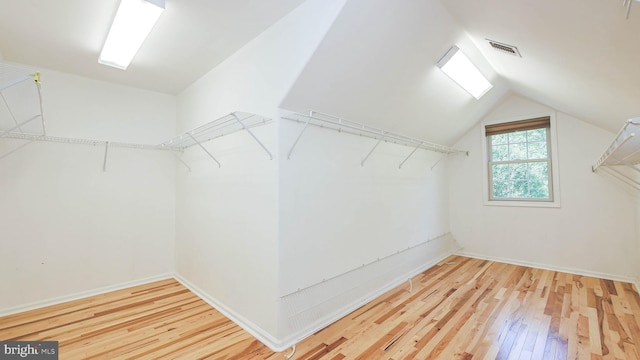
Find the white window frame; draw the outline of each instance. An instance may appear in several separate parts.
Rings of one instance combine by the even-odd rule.
[[[541,113],[526,115],[504,119],[486,120],[481,123],[481,139],[483,179],[483,202],[485,206],[533,207],[552,207],[559,208],[561,204],[559,180],[560,176],[559,170],[557,137],[556,124],[556,115],[554,111],[551,113]],[[537,118],[549,117],[550,121],[549,135],[549,139],[551,167],[551,181],[552,201],[544,200],[524,200],[520,199],[508,200],[490,200],[490,193],[489,173],[488,169],[489,159],[487,139],[485,131],[486,125],[489,125],[519,121]]]

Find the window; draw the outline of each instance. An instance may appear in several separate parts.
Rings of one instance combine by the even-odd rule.
[[[485,130],[488,166],[487,170],[489,190],[488,201],[521,201],[554,202],[553,182],[552,178],[553,172],[551,151],[550,116],[497,124],[486,125]]]

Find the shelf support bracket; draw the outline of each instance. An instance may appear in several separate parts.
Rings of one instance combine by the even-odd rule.
[[[449,154],[445,154],[441,156],[435,164],[431,166],[430,170],[434,171],[433,170],[445,157]]]
[[[17,130],[21,131],[20,132],[20,133],[24,133],[19,124],[11,108],[6,99],[6,98],[2,92],[0,92],[0,95],[8,111],[16,126],[18,126]]]
[[[1,138],[12,132],[17,129],[20,129],[21,127],[34,120],[41,116],[42,115],[38,114],[18,124],[12,128],[8,130],[6,130],[0,133],[0,138]]]
[[[290,159],[292,153],[298,142],[307,128],[311,120],[312,116],[312,111],[310,115],[307,119],[303,128],[300,132],[296,139],[292,145],[287,155],[287,160]]]
[[[109,146],[109,142],[107,141],[105,144],[105,148],[103,164],[103,172],[106,172],[107,165],[108,153]]]
[[[637,190],[640,190],[640,182],[639,182],[624,174],[620,171],[612,167],[608,166],[609,167],[605,167],[605,168],[611,175],[624,183],[629,186]]]
[[[639,169],[636,167],[630,164],[625,164],[626,167],[636,172],[639,172],[640,174],[640,169]]]
[[[242,127],[243,129],[247,131],[252,138],[257,142],[268,155],[270,158],[270,160],[274,160],[272,155],[262,142],[256,137],[250,129],[246,127],[244,123],[239,118],[235,113],[231,113],[231,114],[235,119]]]
[[[0,91],[2,91],[10,87],[27,80],[33,79],[33,75],[27,75],[25,76],[5,83],[0,85]]]
[[[46,128],[46,124],[42,102],[42,95],[40,78],[40,74],[41,73],[37,72],[33,75],[33,77],[37,90],[39,102],[40,114],[43,135],[46,136],[47,134]]]
[[[34,142],[34,140],[31,140],[19,146],[14,149],[7,152],[1,155],[0,154],[0,159],[2,159],[16,152],[30,144]]]
[[[296,344],[295,344],[290,348],[292,349],[291,353],[287,354],[284,356],[286,360],[290,360],[294,355],[296,351]]]
[[[219,161],[200,143],[194,136],[189,133],[186,134],[190,137],[191,137],[198,146],[214,161],[217,163],[219,168],[221,167],[221,165]]]
[[[179,156],[174,152],[172,151],[171,153],[173,154],[175,158],[187,168],[190,173],[191,171],[191,167]]]
[[[364,158],[361,162],[361,166],[364,166],[364,164],[366,161],[377,147],[385,138],[385,135],[382,135],[380,139],[378,141],[374,146]]]
[[[399,165],[399,169],[401,169],[404,163],[420,148],[423,143],[424,142],[420,142],[420,144],[414,148],[411,152]]]

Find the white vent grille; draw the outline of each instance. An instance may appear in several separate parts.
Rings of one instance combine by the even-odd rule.
[[[515,46],[503,43],[488,39],[486,39],[490,46],[494,49],[500,52],[511,55],[519,57],[521,57],[521,55],[517,47]]]

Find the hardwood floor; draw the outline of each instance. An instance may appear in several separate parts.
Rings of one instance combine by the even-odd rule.
[[[406,284],[394,289],[298,344],[294,359],[408,359],[638,359],[640,352],[640,298],[631,284],[454,256],[413,278],[413,292]],[[0,319],[0,340],[60,340],[60,359],[279,359],[283,359],[283,354],[275,354],[175,281],[168,280],[6,317]]]

